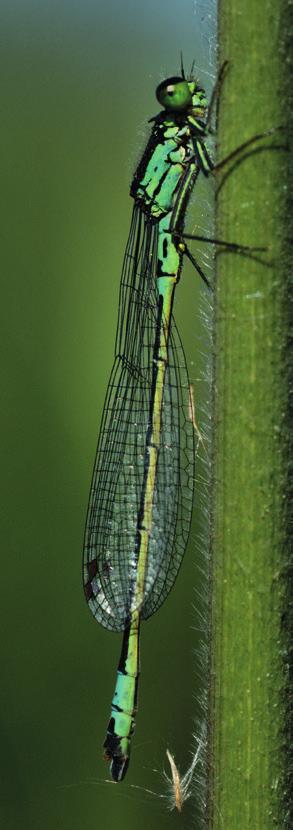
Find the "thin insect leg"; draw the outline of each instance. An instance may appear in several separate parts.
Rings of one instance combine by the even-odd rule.
[[[230,161],[238,155],[245,149],[249,146],[264,138],[274,134],[279,131],[284,129],[281,125],[280,127],[272,128],[259,134],[254,135],[249,139],[238,146],[235,150],[230,153],[219,162],[213,166],[213,172],[217,172],[218,170],[222,168]]]
[[[217,182],[215,193],[215,199],[217,200],[221,191],[230,175],[233,174],[234,170],[248,158],[254,156],[258,154],[266,151],[270,152],[274,151],[284,151],[288,152],[290,149],[288,144],[275,143],[273,144],[261,145],[257,145],[253,148],[248,150],[242,154],[240,158],[236,158],[235,162],[233,162],[226,168],[221,177],[219,183]]]
[[[191,262],[197,271],[199,275],[210,290],[212,290],[212,287],[208,279],[203,271],[192,254],[187,246],[183,243],[183,252],[188,258]]]
[[[211,285],[205,274],[191,253],[185,242],[179,242],[178,248],[181,252],[187,256],[208,288],[211,290]],[[169,228],[166,232],[181,239],[182,237],[182,233],[173,230],[175,224],[176,227],[176,221],[178,218],[178,214],[177,203],[172,212]],[[190,170],[187,170],[179,193],[177,197],[178,202],[179,206],[184,196],[184,192],[186,192],[189,185],[190,179]]]
[[[214,164],[209,153],[205,143],[201,141],[194,131],[192,131],[191,136],[195,156],[200,169],[204,174],[207,177],[210,173],[214,171]]]
[[[208,237],[200,235],[195,235],[183,233],[172,232],[172,236],[177,236],[184,239],[188,239],[211,243],[222,246],[234,251],[245,252],[249,252],[254,251],[263,252],[267,250],[267,247],[255,246],[249,246],[238,243],[233,243],[212,237]]]
[[[208,132],[213,132],[210,127],[210,124],[212,116],[213,109],[215,102],[215,100],[219,97],[222,85],[225,78],[226,72],[229,64],[229,60],[225,60],[220,68],[212,93],[207,113],[206,128],[210,131]]]

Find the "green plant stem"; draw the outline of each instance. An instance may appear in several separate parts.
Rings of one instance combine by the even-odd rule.
[[[242,244],[267,246],[259,261],[229,252],[218,252],[215,297],[214,341],[214,398],[213,577],[211,681],[210,703],[211,707],[209,825],[214,830],[268,830],[285,827],[286,808],[284,793],[286,777],[286,665],[287,633],[282,630],[282,619],[286,611],[286,487],[288,468],[288,425],[286,417],[288,377],[286,352],[288,332],[285,238],[286,234],[286,188],[288,184],[288,152],[282,148],[288,141],[286,130],[260,141],[246,153],[244,160],[234,159],[217,174],[217,237]],[[229,68],[220,96],[218,135],[218,160],[222,159],[250,136],[286,123],[284,53],[279,8],[270,0],[221,0],[219,18],[220,63],[229,59]]]

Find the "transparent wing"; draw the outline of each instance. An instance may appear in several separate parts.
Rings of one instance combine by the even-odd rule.
[[[157,251],[157,226],[147,223],[139,208],[135,205],[124,261],[121,281],[118,322],[115,351],[116,355],[106,397],[91,487],[85,535],[84,556],[84,589],[89,606],[96,619],[109,629],[123,630],[128,615],[133,583],[133,570],[137,540],[137,522],[144,476],[146,436],[149,424],[149,417],[154,345],[158,307],[156,281]],[[189,385],[184,354],[176,327],[173,321],[168,352],[168,365],[165,377],[161,439],[154,490],[152,531],[149,538],[147,571],[141,615],[145,618],[153,614],[162,603],[173,585],[178,572],[187,541],[192,511],[194,471],[194,447],[193,426],[189,416]]]

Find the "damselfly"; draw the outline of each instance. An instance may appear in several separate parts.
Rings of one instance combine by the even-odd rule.
[[[128,767],[131,741],[135,723],[139,669],[139,637],[140,621],[149,617],[161,606],[175,582],[187,543],[192,516],[194,477],[194,422],[187,366],[181,341],[173,316],[174,292],[180,277],[184,254],[189,257],[205,281],[205,276],[184,241],[184,220],[191,192],[200,171],[206,176],[214,169],[206,144],[210,115],[204,90],[195,79],[186,79],[181,66],[182,77],[172,77],[160,83],[156,91],[157,99],[164,109],[154,117],[151,135],[133,179],[130,193],[135,202],[122,272],[114,363],[106,397],[90,494],[84,546],[84,589],[88,604],[95,618],[107,629],[124,632],[116,684],[105,744],[105,758],[111,761],[111,776],[116,781],[122,780]]]

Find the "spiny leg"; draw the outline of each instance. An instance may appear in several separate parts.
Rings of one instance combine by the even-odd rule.
[[[201,267],[198,263],[193,255],[187,246],[184,242],[180,242],[178,247],[181,252],[186,255],[191,262],[201,278],[210,290],[212,290],[212,286]]]
[[[264,138],[274,134],[279,131],[283,131],[284,127],[280,126],[278,127],[274,127],[268,130],[253,136],[251,138],[244,142],[232,151],[223,159],[214,165],[212,172],[216,172],[221,169],[229,162],[234,158],[235,158],[244,150],[248,147]]]
[[[234,243],[222,240],[217,239],[217,238],[194,234],[178,233],[176,231],[172,231],[173,236],[177,236],[181,239],[188,239],[200,241],[215,244],[226,248],[232,251],[241,253],[242,252],[246,253],[253,252],[263,252],[267,250],[267,247],[257,246],[249,246],[238,243]]]
[[[210,290],[213,289],[210,282],[202,269],[186,244],[182,239],[188,238],[220,245],[235,253],[239,252],[249,256],[254,252],[266,251],[266,247],[251,247],[234,243],[227,242],[213,238],[200,236],[201,235],[192,235],[181,233],[173,232],[173,236],[180,238],[180,241],[178,247],[181,252],[186,255],[191,262],[201,278]]]
[[[212,93],[208,108],[207,114],[206,125],[206,129],[211,133],[215,132],[210,128],[211,117],[212,119],[212,114],[215,102],[219,97],[222,85],[225,79],[226,73],[229,65],[229,61],[225,60],[220,68]]]

